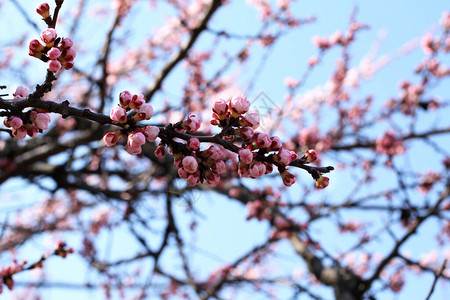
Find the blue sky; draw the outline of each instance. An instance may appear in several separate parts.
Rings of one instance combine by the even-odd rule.
[[[315,35],[330,35],[337,29],[345,30],[352,10],[358,5],[357,19],[369,25],[371,29],[358,34],[358,40],[352,47],[353,56],[352,61],[356,64],[371,49],[374,40],[384,35],[378,55],[393,54],[403,45],[435,26],[444,9],[449,9],[448,1],[398,1],[297,1],[294,10],[304,17],[315,15],[318,20],[288,34],[277,43],[254,87],[247,96],[252,99],[262,91],[276,103],[281,103],[286,89],[282,80],[287,76],[299,77],[304,71],[308,58],[318,53],[311,43],[311,37]],[[202,193],[194,205],[205,217],[205,221],[200,223],[198,231],[191,239],[193,260],[198,274],[203,278],[213,269],[241,255],[253,246],[264,241],[267,236],[268,226],[255,221],[245,221],[247,211],[240,205],[210,193]],[[398,94],[398,81],[405,76],[412,78],[414,64],[420,60],[422,50],[418,49],[379,72],[367,85],[363,85],[356,93],[362,95],[376,91],[376,101],[383,102],[387,99]],[[250,31],[258,25],[254,21],[257,13],[242,1],[226,8],[215,17],[211,25],[215,29],[226,29],[239,33],[245,29]],[[70,257],[65,261],[55,258],[48,262],[47,269],[50,277],[63,281],[74,279],[81,282],[87,278],[95,280],[95,273],[86,273],[83,261],[76,257]],[[2,45],[14,35],[28,30],[30,38],[37,35],[17,13],[10,1],[0,1],[2,14],[0,22],[0,41]],[[428,274],[417,277],[412,276],[401,295],[395,298],[389,293],[382,294],[383,299],[422,299],[431,285],[432,279]],[[353,180],[349,170],[332,173],[330,187],[317,197],[317,201],[334,194],[340,200],[348,191],[342,188]],[[299,259],[295,259],[294,269],[291,259],[293,250],[287,243],[281,242],[278,247],[280,255],[271,263],[273,273],[284,270],[301,269],[303,265]],[[338,52],[333,52],[324,61],[303,87],[301,93],[324,83],[333,68]],[[52,288],[45,291],[43,299],[102,299],[101,293]],[[132,247],[133,243],[120,233],[112,237],[106,232],[99,237],[100,243],[116,245],[103,255],[120,256],[128,252],[122,246]],[[341,237],[337,241],[335,232],[327,231],[327,222],[318,225],[315,232],[329,242],[331,248],[338,249],[342,242],[353,242],[352,237]],[[9,201],[2,204],[2,208],[15,206],[18,195],[14,190],[21,183],[12,181],[0,187],[0,192],[6,193]],[[21,253],[28,258],[38,256],[45,248],[45,239],[36,239]],[[174,74],[164,86],[174,95],[181,95],[181,75]],[[36,73],[26,75],[33,83],[40,83],[45,72],[39,62],[29,58],[32,64],[36,64]],[[262,54],[255,50],[255,57],[246,70],[241,70],[242,87],[246,85],[246,79],[255,69],[254,63]],[[34,12],[34,8],[40,1],[20,1],[37,23],[40,19]],[[449,292],[448,286],[440,285],[432,299],[445,299]],[[425,251],[430,246],[420,241],[412,241],[411,250],[419,252]],[[19,85],[17,78],[0,76],[0,83],[13,87]],[[188,224],[190,220],[181,205],[176,212],[181,223]],[[37,201],[41,197],[34,188],[27,188],[27,197],[31,198],[30,202]],[[91,32],[93,47],[98,44],[94,37],[101,36],[106,27]],[[175,263],[171,266],[171,254],[167,252],[163,261],[175,270],[179,267]],[[389,242],[381,241],[376,247],[382,252],[390,248]],[[146,34],[148,29],[140,27],[133,38]],[[433,232],[434,222],[430,222],[421,230]],[[421,169],[427,167],[427,161],[413,162]],[[82,65],[88,65],[90,58],[77,57]],[[310,181],[309,177],[298,172],[299,181]],[[442,147],[450,148],[450,140],[442,139]],[[438,86],[442,95],[448,95],[448,88]],[[163,22],[162,14],[151,20],[155,23]],[[294,188],[288,194],[295,198],[299,190]],[[413,153],[422,154],[425,148],[418,147]],[[325,157],[324,163],[333,163],[333,157]],[[331,298],[330,291],[323,291],[324,298]],[[142,86],[147,79],[136,83],[136,89]],[[378,215],[365,216],[376,222]],[[364,191],[376,190],[381,187],[368,187]],[[199,41],[200,45],[209,43],[206,38]],[[0,261],[7,262],[10,257],[2,256]],[[73,244],[79,244],[79,239],[73,238]],[[285,291],[280,291],[280,297],[286,296]],[[265,184],[272,179],[261,179]],[[62,32],[69,30],[61,25]],[[185,236],[192,236],[186,229]],[[202,249],[198,254],[193,253],[197,250]],[[3,297],[11,295],[7,291]],[[93,28],[86,26],[87,31]],[[136,24],[141,21],[133,20]],[[352,214],[356,218],[360,216]],[[150,269],[150,265],[144,267]]]

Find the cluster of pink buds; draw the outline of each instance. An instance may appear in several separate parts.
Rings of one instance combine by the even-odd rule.
[[[13,137],[17,139],[21,139],[26,138],[27,134],[31,137],[35,137],[38,133],[48,129],[48,124],[50,123],[51,119],[49,115],[46,111],[42,109],[37,108],[27,112],[20,117],[12,115],[8,117],[4,120],[4,124],[7,128],[11,128]],[[16,91],[13,95],[15,100],[22,100],[28,96],[28,91],[24,86],[19,86]],[[49,99],[45,99],[42,101],[52,101]]]
[[[250,110],[250,103],[244,96],[235,96],[228,101],[220,99],[214,103],[211,125],[216,125],[223,128],[225,135],[223,139],[234,140],[237,135],[242,141],[241,149],[238,151],[239,159],[238,173],[240,177],[257,178],[266,174],[270,174],[273,170],[273,164],[263,159],[265,153],[277,151],[277,153],[271,156],[274,161],[285,167],[293,160],[298,158],[296,154],[282,148],[281,140],[277,136],[271,137],[265,133],[254,131],[259,127],[260,121],[259,111],[255,110]],[[295,177],[291,176],[285,176],[287,179],[282,181],[287,185],[292,185],[295,181]],[[292,175],[285,170],[286,174]]]
[[[13,275],[22,271],[24,266],[28,263],[25,261],[19,264],[17,260],[13,260],[13,264],[9,266],[4,267],[0,267],[0,278],[2,278],[3,283],[7,286],[9,290],[13,290],[14,286],[14,281],[12,277]],[[1,283],[0,284],[0,294],[2,293],[3,289],[3,287]]]
[[[223,152],[217,145],[211,145],[208,149],[201,151],[199,150],[200,144],[199,140],[193,136],[187,143],[187,150],[183,153],[174,153],[174,163],[178,170],[178,174],[181,178],[186,179],[189,185],[193,186],[201,182],[205,183],[209,186],[216,186],[220,180],[220,175],[226,171],[226,166],[224,161],[222,160]],[[173,148],[171,150],[173,153]]]
[[[110,113],[110,117],[114,124],[134,124],[143,120],[150,120],[154,113],[153,108],[150,104],[146,103],[143,94],[138,94],[134,95],[127,91],[122,91],[119,96],[119,106],[112,108]],[[159,127],[147,125],[143,127],[137,128],[127,133],[128,137],[125,149],[129,154],[133,155],[140,154],[142,150],[141,146],[147,142],[154,142],[158,136],[159,132]],[[107,147],[113,147],[125,133],[121,131],[110,132],[105,135],[103,139]],[[130,111],[133,110],[134,114],[128,115],[128,111]]]
[[[40,38],[44,45],[42,45],[38,39],[34,39],[29,42],[29,55],[36,57],[47,63],[47,69],[52,72],[55,73],[59,71],[63,68],[67,70],[71,69],[74,65],[74,60],[76,56],[76,51],[72,48],[73,42],[68,38],[64,38],[58,37],[55,28],[47,28],[41,32]],[[51,17],[49,11],[49,6],[46,2],[38,6],[37,11],[43,18],[49,25]]]
[[[241,147],[238,151],[239,157],[238,173],[240,177],[257,178],[272,172],[275,164],[278,168],[284,184],[291,187],[296,181],[295,176],[288,172],[287,167],[294,161],[299,159],[304,163],[311,163],[317,160],[317,152],[310,150],[306,151],[305,155],[301,158],[294,152],[284,148],[279,137],[275,136],[271,137],[265,133],[256,131],[260,123],[260,117],[257,110],[250,110],[250,103],[244,96],[236,96],[228,101],[220,99],[214,103],[211,124],[221,127],[224,139],[232,141],[238,137],[241,142]],[[328,185],[328,178],[317,175],[316,187],[323,188]]]

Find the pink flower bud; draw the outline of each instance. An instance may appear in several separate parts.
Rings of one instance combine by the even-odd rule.
[[[125,109],[121,107],[116,107],[112,108],[110,113],[110,117],[114,123],[125,123],[127,120],[127,114]]]
[[[212,164],[211,165],[211,170],[215,172],[220,175],[226,171],[226,165],[224,161],[222,160],[214,160]]]
[[[15,139],[19,139],[20,140],[25,138],[27,134],[27,130],[23,127],[19,127],[21,128],[14,129],[12,130],[12,134]]]
[[[272,137],[271,136],[271,140],[272,142],[270,148],[271,151],[277,151],[281,149],[282,145],[280,138],[276,136]]]
[[[196,172],[198,168],[198,164],[196,158],[195,158],[192,156],[186,156],[182,161],[182,165],[186,172],[191,173],[192,173]]]
[[[187,146],[189,150],[194,151],[198,150],[200,146],[200,142],[198,138],[192,137],[194,138],[190,138],[187,143]]]
[[[213,109],[212,107],[213,112],[220,116],[223,115],[225,115],[228,109],[228,106],[225,100],[221,99],[218,99],[214,104]]]
[[[136,155],[141,153],[142,151],[141,147],[140,146],[138,147],[131,147],[127,144],[125,147],[125,150],[131,155]]]
[[[126,108],[130,105],[132,98],[132,94],[128,91],[124,91],[120,93],[119,97],[120,105],[125,108]]]
[[[51,120],[49,115],[46,113],[38,113],[33,123],[34,123],[35,126],[42,130],[47,130],[48,128],[48,124]]]
[[[305,154],[306,159],[311,163],[317,160],[318,156],[317,152],[316,151],[311,149],[312,150],[307,150]]]
[[[48,67],[47,69],[52,72],[55,73],[61,70],[62,66],[60,62],[61,61],[55,60],[49,60],[48,63]]]
[[[139,148],[144,144],[146,140],[144,134],[141,132],[136,132],[129,134],[128,137],[127,145],[132,148]]]
[[[160,144],[156,149],[154,153],[156,157],[160,159],[164,158],[166,154],[166,150],[164,145]]]
[[[116,132],[109,132],[104,136],[103,141],[104,141],[106,146],[109,147],[114,147],[120,137],[122,136],[122,133],[118,131]]]
[[[73,62],[63,62],[62,67],[67,70],[71,70],[69,69],[73,68],[74,64]]]
[[[39,52],[43,50],[44,50],[44,46],[36,39],[34,39],[29,42],[29,50],[31,51],[35,51]]]
[[[133,95],[132,98],[131,102],[129,106],[131,107],[129,108],[135,109],[135,110],[140,108],[145,102],[146,104],[145,98],[144,100],[144,95],[140,94],[136,95]]]
[[[266,170],[266,166],[261,162],[257,161],[253,162],[252,162],[249,167],[249,171],[250,177],[255,178],[261,177],[261,176],[265,174]]]
[[[243,125],[248,126],[249,126],[254,129],[258,128],[260,124],[260,116],[258,111],[256,110],[250,110],[245,114],[244,118],[245,124]]]
[[[291,162],[291,155],[290,151],[282,148],[275,156],[275,159],[281,164],[286,166],[287,165]]]
[[[212,187],[216,186],[219,182],[220,181],[220,177],[217,173],[207,170],[205,173],[206,184],[211,187]]]
[[[239,162],[238,173],[239,176],[245,178],[246,178],[250,177],[249,168],[250,167],[246,164],[242,162]]]
[[[284,185],[289,186],[293,185],[296,181],[296,180],[295,176],[290,173],[286,170],[282,173],[281,174]]]
[[[156,126],[146,126],[145,129],[144,134],[148,142],[154,142],[158,136],[160,131],[158,127]]]
[[[182,128],[192,133],[196,132],[200,127],[201,125],[201,121],[200,117],[198,117],[192,114],[190,114],[186,120],[182,122]]]
[[[150,104],[146,103],[145,103],[141,105],[137,111],[137,113],[135,116],[135,121],[146,120],[150,120],[154,113],[153,108]]]
[[[58,48],[54,47],[52,47],[47,53],[48,57],[52,60],[56,60],[61,54],[61,52]]]
[[[329,184],[329,179],[328,177],[320,176],[316,181],[316,188],[321,189],[322,189],[326,188]]]
[[[22,86],[18,86],[14,94],[13,93],[14,99],[14,101],[21,100],[27,97],[28,97],[28,92],[27,88],[26,88]]]
[[[247,164],[250,164],[253,160],[253,153],[248,149],[242,149],[240,150],[239,151],[239,159],[243,162]]]
[[[295,78],[291,77],[286,77],[284,80],[284,84],[289,88],[296,88],[298,86],[299,82]]]
[[[63,59],[65,61],[74,61],[74,60],[76,56],[76,52],[73,48],[69,48],[65,50],[61,53],[62,60]]]
[[[205,155],[214,160],[217,160],[221,158],[223,154],[221,150],[218,146],[214,145],[212,145],[206,150]]]
[[[9,124],[13,129],[17,129],[23,126],[23,122],[21,118],[14,116],[12,116],[9,120]]]
[[[265,174],[269,174],[273,172],[273,165],[269,163],[265,162],[264,163],[266,167],[266,170]]]
[[[244,128],[239,128],[237,133],[242,139],[246,139],[249,140],[253,137],[254,133],[254,130],[250,127],[242,127]]]
[[[50,15],[50,11],[49,13],[50,8],[48,4],[47,3],[43,3],[39,5],[38,6],[36,10],[37,13],[42,16],[43,19],[47,19]]]
[[[268,134],[264,133],[258,133],[253,136],[254,139],[256,135],[256,138],[255,143],[258,148],[262,149],[266,149],[270,147],[272,143]]]
[[[60,42],[58,44],[58,48],[60,48],[60,50],[66,50],[72,47],[73,45],[73,43],[71,39],[67,38],[62,38]]]
[[[200,176],[199,172],[195,172],[195,173],[190,174],[187,179],[188,184],[192,186],[193,186],[197,185],[200,181]]]
[[[39,133],[39,129],[34,125],[26,125],[26,128],[25,126],[28,135],[33,138],[34,137]]]
[[[246,113],[249,110],[250,104],[246,97],[240,96],[235,96],[231,99],[230,106],[231,104],[231,109],[235,117],[236,116]]]
[[[50,44],[54,42],[57,37],[57,33],[56,33],[55,29],[51,28],[48,28],[42,31],[40,36],[42,41],[47,44]],[[52,44],[51,46],[53,46]]]
[[[178,168],[178,174],[180,178],[187,179],[189,177],[190,173],[189,173],[183,168]]]

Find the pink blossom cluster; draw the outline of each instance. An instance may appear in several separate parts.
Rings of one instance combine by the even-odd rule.
[[[49,115],[46,111],[42,109],[36,108],[35,110],[31,110],[21,116],[16,116],[12,115],[4,119],[4,125],[8,128],[12,128],[12,136],[17,139],[24,139],[27,135],[27,134],[31,137],[35,137],[38,133],[48,129],[48,124],[50,123],[51,119]],[[13,96],[15,101],[25,99],[28,95],[28,91],[24,86],[19,86]],[[47,99],[42,100],[45,101],[51,101],[53,100]]]
[[[63,68],[67,70],[71,69],[74,65],[74,60],[76,56],[76,51],[72,48],[73,42],[68,38],[64,38],[58,37],[55,28],[47,28],[41,32],[40,38],[44,45],[42,45],[38,39],[34,39],[29,42],[29,55],[38,58],[47,63],[47,69],[55,74]],[[51,19],[49,11],[49,5],[46,3],[41,3],[37,9],[37,13],[41,15],[48,24],[48,20]]]
[[[345,34],[339,30],[332,34],[328,37],[322,37],[316,36],[312,37],[312,42],[315,46],[320,48],[322,50],[326,50],[338,44],[343,46],[347,46],[351,42],[354,40],[354,33],[357,31],[362,29],[366,27],[364,24],[356,22],[350,24],[349,28]]]
[[[119,105],[111,109],[110,116],[113,123],[120,124],[127,124],[125,123],[134,124],[142,120],[150,120],[154,112],[153,107],[145,101],[144,96],[141,94],[132,95],[129,91],[122,91],[119,96]],[[121,131],[107,133],[104,137],[103,140],[108,147],[113,147],[123,135],[127,135],[127,142],[125,149],[129,154],[134,155],[142,153],[142,145],[148,142],[154,142],[158,136],[159,132],[159,127],[147,125],[143,127],[137,128],[129,132],[125,133]],[[134,114],[127,115],[127,111],[134,110]]]
[[[405,151],[402,140],[398,140],[395,135],[392,131],[387,131],[384,135],[376,139],[376,150],[378,153],[385,154],[391,156],[393,156],[404,153]]]
[[[6,285],[9,290],[13,290],[14,286],[14,281],[12,277],[12,275],[13,275],[22,271],[24,266],[28,263],[25,261],[19,264],[14,258],[13,263],[13,264],[8,266],[0,267],[0,278],[2,278],[2,282]],[[3,291],[3,286],[0,282],[0,295]]]
[[[220,175],[226,171],[226,165],[222,158],[223,152],[219,146],[213,144],[207,149],[203,151],[199,151],[200,142],[194,137],[188,141],[187,146],[190,152],[184,154],[180,153],[174,153],[174,163],[178,171],[180,178],[186,179],[189,185],[193,186],[201,182],[203,182],[212,187],[217,185],[220,180]]]
[[[211,124],[218,126],[223,128],[224,132],[229,132],[234,133],[223,137],[227,140],[235,140],[238,136],[242,142],[239,152],[238,176],[248,178],[257,178],[272,172],[274,167],[274,162],[278,166],[283,182],[286,186],[292,186],[296,181],[296,177],[287,171],[287,166],[293,161],[300,158],[297,154],[284,148],[279,137],[275,136],[271,137],[265,133],[256,131],[260,123],[260,118],[258,110],[250,110],[250,103],[245,96],[234,96],[228,101],[220,99],[214,103]],[[317,158],[317,154],[314,150],[310,150],[304,155],[305,162],[314,162]],[[327,178],[323,177],[320,184],[316,184],[317,187],[324,188],[328,183]]]

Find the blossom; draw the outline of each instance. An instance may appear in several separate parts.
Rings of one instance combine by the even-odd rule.
[[[220,148],[216,145],[212,145],[206,150],[205,154],[210,158],[214,160],[220,159],[221,158],[223,154]]]
[[[41,15],[43,19],[47,19],[50,15],[50,8],[48,4],[46,3],[42,3],[37,7],[36,12],[40,15]]]
[[[47,53],[48,57],[52,60],[56,60],[61,54],[61,52],[58,48],[54,47],[52,47]]]
[[[226,114],[227,110],[228,110],[228,106],[225,100],[221,99],[218,99],[214,104],[213,109],[212,107],[213,112],[220,116]]]
[[[200,127],[201,125],[201,120],[199,117],[192,114],[190,114],[187,119],[188,120],[183,121],[181,127],[192,133],[196,132]]]
[[[197,185],[200,181],[200,176],[199,172],[195,172],[195,173],[190,174],[187,179],[188,184],[192,186],[193,186]]]
[[[384,136],[377,138],[376,143],[376,151],[379,153],[386,154],[390,156],[392,156],[403,153],[405,149],[401,140],[397,140],[395,134],[391,131],[387,131]]]
[[[113,122],[118,123],[125,123],[127,119],[127,114],[125,109],[121,107],[115,107],[111,109],[110,116]]]
[[[247,164],[250,164],[253,160],[253,153],[248,149],[242,149],[240,150],[239,151],[239,159],[243,162]]]
[[[23,123],[22,119],[18,117],[14,116],[13,116],[7,121],[9,121],[9,125],[14,129],[18,129],[18,128],[22,127]]]
[[[27,130],[23,127],[20,127],[16,129],[13,128],[12,133],[13,137],[16,139],[23,139],[25,138],[27,134]]]
[[[257,162],[252,162],[249,167],[249,171],[250,177],[255,178],[261,177],[261,176],[265,174],[266,170],[266,166],[262,162],[256,161]]]
[[[156,148],[156,149],[154,153],[156,157],[160,159],[164,158],[164,157],[166,153],[165,146],[161,144]]]
[[[130,108],[135,109],[139,109],[145,102],[144,95],[140,94],[136,95],[133,95],[131,100],[130,107]]]
[[[128,91],[124,91],[120,93],[119,98],[120,106],[124,107],[122,108],[126,108],[130,105],[132,98],[132,94]]]
[[[28,97],[28,89],[22,86],[18,86],[14,94],[13,93],[14,101],[21,100],[27,97]]]
[[[193,151],[194,151],[198,150],[200,146],[200,142],[198,138],[194,137],[188,140],[187,145],[188,149],[189,149]]]
[[[212,171],[213,171],[220,175],[226,171],[226,165],[224,161],[219,159],[220,160],[213,160],[213,161],[210,166]]]
[[[58,44],[58,48],[61,50],[66,50],[72,47],[73,45],[73,41],[71,39],[67,38],[62,38],[60,42]]]
[[[240,115],[245,113],[249,110],[250,104],[246,97],[240,96],[235,96],[231,99],[230,103],[231,109],[234,116]]]
[[[220,179],[220,177],[218,173],[211,171],[207,170],[205,173],[206,184],[211,187],[215,186],[219,183]]]
[[[260,124],[260,116],[258,111],[256,110],[249,110],[245,115],[243,119],[245,122],[245,126],[248,126],[254,129],[258,128]]]
[[[316,188],[321,189],[322,189],[326,188],[329,184],[329,178],[324,176],[320,176],[316,181]]]
[[[316,151],[311,149],[312,150],[307,150],[305,154],[306,159],[311,163],[317,160],[318,156],[317,152]]]
[[[52,43],[56,40],[57,34],[55,29],[52,28],[48,28],[44,30],[41,33],[40,37],[42,41],[48,45]]]
[[[291,161],[291,155],[290,151],[283,148],[279,150],[279,152],[275,155],[275,159],[281,164],[284,165],[288,165]]]
[[[271,146],[272,142],[268,134],[264,133],[258,133],[253,136],[254,140],[255,139],[255,143],[258,148],[265,149],[269,148]],[[255,135],[256,136],[256,140],[255,137]]]
[[[136,121],[145,120],[150,120],[154,113],[153,108],[150,104],[145,103],[141,105],[137,111],[137,115],[136,113],[134,120]]]
[[[127,145],[132,148],[139,148],[144,144],[146,140],[144,134],[141,132],[135,132],[128,135],[128,140]]]
[[[240,136],[241,138],[249,140],[253,137],[254,133],[254,130],[250,127],[243,127],[238,129],[236,134]]]
[[[48,68],[47,69],[52,72],[55,73],[61,70],[62,66],[59,60],[55,60],[51,59],[52,60],[49,60],[47,64],[48,66]]]
[[[46,113],[38,113],[33,123],[40,129],[43,130],[47,130],[48,128],[48,124],[51,120],[49,115]]]
[[[189,173],[193,173],[197,171],[198,167],[198,163],[195,157],[191,156],[186,156],[182,161],[182,165],[185,171]]]
[[[286,77],[284,80],[284,84],[289,88],[296,88],[298,86],[299,82],[299,81],[292,77]]]
[[[270,138],[272,142],[270,146],[270,150],[273,151],[277,151],[281,149],[282,145],[280,138],[277,136],[275,136]]]
[[[106,146],[108,147],[112,147],[115,145],[122,134],[119,132],[109,132],[103,137],[103,141],[104,141]]]
[[[281,173],[282,178],[284,185],[288,186],[288,187],[292,185],[296,182],[296,179],[294,175],[290,173],[286,170],[285,171]]]
[[[158,127],[156,126],[152,126],[148,125],[150,126],[146,126],[144,132],[145,137],[148,142],[154,142],[158,136],[160,131]]]

